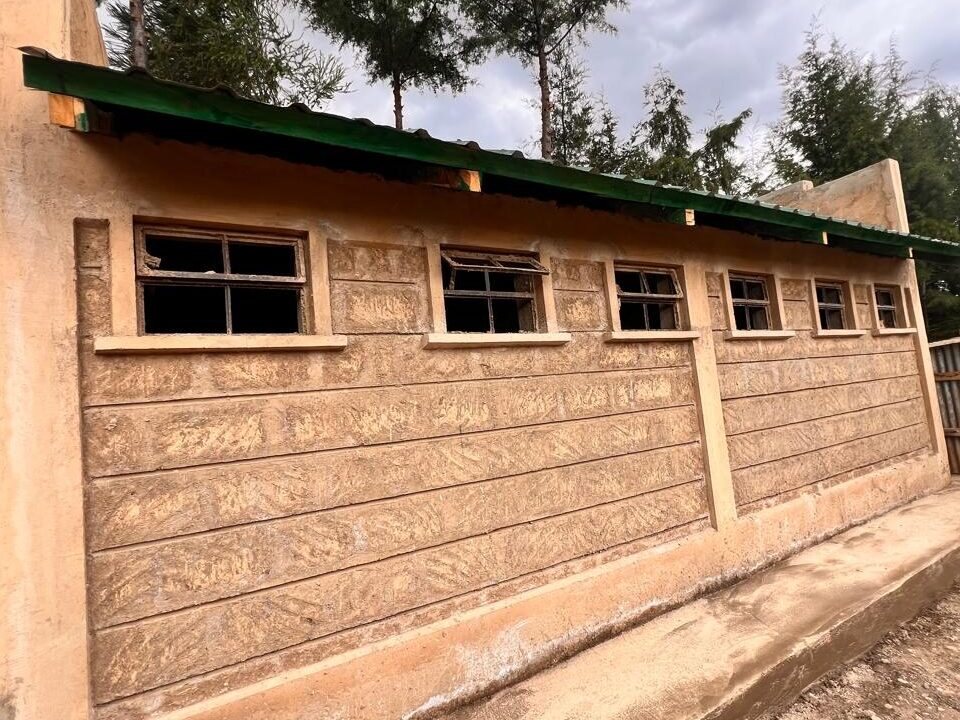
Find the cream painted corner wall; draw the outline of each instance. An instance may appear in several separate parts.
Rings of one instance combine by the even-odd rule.
[[[0,0],[0,266],[0,594],[0,718],[7,720],[83,719],[89,715],[81,459],[80,455],[72,218],[76,214],[69,187],[63,187],[49,157],[70,152],[71,138],[47,124],[47,95],[23,88],[20,46],[39,46],[58,56],[103,64],[105,55],[92,0]],[[50,149],[42,154],[30,151],[40,146]]]

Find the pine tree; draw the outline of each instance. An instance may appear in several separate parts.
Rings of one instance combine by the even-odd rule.
[[[584,65],[571,46],[565,46],[556,53],[550,77],[554,98],[551,108],[551,125],[554,142],[553,160],[567,165],[584,166],[588,165],[588,153],[594,128],[594,104],[584,88],[587,73]]]
[[[552,126],[556,143],[554,159],[563,163],[587,167],[595,172],[617,174],[632,178],[646,178],[718,192],[735,193],[752,187],[752,181],[746,177],[743,161],[738,160],[738,138],[751,112],[748,108],[729,122],[718,122],[706,132],[706,141],[702,148],[693,151],[691,121],[684,111],[684,93],[662,68],[657,68],[655,79],[645,89],[649,117],[636,126],[627,142],[620,139],[620,120],[601,96],[590,96],[584,86],[587,75],[585,66],[571,47],[565,47],[556,55],[556,65],[551,75],[555,99],[552,109]]]
[[[743,161],[736,159],[737,142],[746,122],[753,113],[747,108],[728,122],[719,122],[707,131],[704,145],[692,155],[697,168],[697,187],[704,190],[729,194],[736,194],[743,189],[745,177],[745,165]]]
[[[648,153],[651,160],[646,170],[648,178],[679,186],[696,186],[698,178],[696,164],[690,145],[692,137],[690,117],[685,112],[685,94],[662,67],[657,66],[653,80],[644,87],[644,95],[648,116],[634,131],[634,138]]]
[[[286,7],[282,0],[142,0],[146,41],[146,59],[138,58],[138,22],[131,15],[132,2],[113,0],[107,7],[113,23],[105,28],[111,63],[117,67],[146,66],[155,76],[202,87],[226,86],[243,96],[267,103],[300,102],[319,107],[337,92],[346,89],[344,69],[334,58],[322,56],[297,38],[285,24],[280,12]]]
[[[599,116],[593,124],[591,137],[586,150],[587,164],[594,172],[627,175],[635,178],[642,173],[642,165],[646,165],[645,161],[641,163],[636,156],[631,155],[630,148],[619,140],[619,119],[602,97],[599,102]]]
[[[505,54],[517,56],[526,66],[535,66],[540,93],[541,125],[541,153],[544,158],[552,158],[554,151],[551,87],[549,65],[556,52],[571,39],[582,39],[584,33],[589,27],[613,33],[615,29],[606,19],[608,9],[628,7],[624,0],[461,0],[462,7],[486,42]]]
[[[454,0],[349,0],[299,0],[309,13],[313,25],[343,44],[354,46],[362,53],[368,76],[374,81],[386,80],[392,87],[395,127],[403,128],[403,92],[410,87],[427,87],[437,90],[449,88],[456,92],[463,90],[469,82],[467,72],[470,65],[481,57],[483,45],[468,29],[457,14]]]
[[[780,74],[784,115],[774,132],[778,142],[774,150],[774,161],[780,176],[789,182],[807,177],[817,183],[844,175],[878,161],[890,153],[887,141],[889,98],[885,96],[881,69],[871,59],[861,60],[833,38],[826,49],[821,47],[822,35],[815,25],[807,34],[805,46],[796,65],[783,68]]]
[[[826,46],[816,26],[808,32],[806,44],[795,65],[782,70],[783,116],[774,129],[771,145],[775,166],[784,183],[807,177],[818,183],[830,181],[891,156],[899,161],[911,231],[960,242],[960,90],[932,83],[916,89],[916,74],[908,71],[894,44],[883,61],[859,57],[833,38]],[[960,334],[960,269],[955,265],[917,262],[917,270],[921,285],[921,299],[931,340]]]

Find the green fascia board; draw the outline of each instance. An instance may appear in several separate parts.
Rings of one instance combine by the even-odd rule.
[[[960,245],[819,216],[799,210],[787,209],[755,201],[670,186],[647,180],[631,180],[508,153],[480,149],[475,143],[463,144],[435,139],[422,132],[410,132],[296,107],[277,107],[241,98],[223,89],[208,90],[157,79],[142,71],[120,72],[106,68],[53,58],[40,50],[24,49],[23,66],[25,84],[29,87],[101,103],[319,143],[392,157],[463,169],[619,200],[722,215],[797,231],[813,231],[809,236],[802,232],[784,232],[784,239],[814,242],[819,232],[868,244],[920,249],[926,255],[960,257]]]

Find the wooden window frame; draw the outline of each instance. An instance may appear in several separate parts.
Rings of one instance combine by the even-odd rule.
[[[446,262],[451,270],[449,285],[443,288],[444,299],[457,298],[486,300],[489,330],[484,332],[494,335],[506,333],[497,332],[493,307],[495,300],[529,300],[533,330],[522,330],[521,333],[539,333],[544,331],[541,283],[536,279],[531,279],[531,291],[507,291],[491,289],[491,273],[537,277],[549,274],[548,270],[533,256],[494,252],[462,251],[451,248],[441,248],[441,263]],[[481,290],[468,290],[454,288],[457,271],[464,271],[483,274],[485,288]],[[458,333],[470,331],[449,331]]]
[[[914,334],[917,330],[908,311],[908,307],[906,291],[903,285],[892,283],[869,284],[870,301],[874,326],[872,331],[873,335],[893,335]],[[893,327],[882,327],[880,309],[887,309],[891,307],[895,310],[897,326]],[[881,306],[877,298],[877,291],[888,291],[893,295],[894,306]]]
[[[728,328],[724,334],[725,340],[779,340],[788,339],[795,336],[797,332],[785,328],[785,313],[780,280],[777,275],[758,271],[736,269],[738,270],[724,270],[722,274],[722,290]],[[735,310],[737,305],[753,305],[762,303],[767,309],[769,329],[737,329]],[[759,280],[764,283],[766,299],[762,301],[738,299],[735,305],[731,285],[731,279]]]
[[[496,252],[460,251],[454,248],[441,247],[440,253],[442,260],[446,261],[455,270],[459,269],[473,271],[489,272],[493,270],[517,274],[548,275],[550,271],[533,255],[527,255]],[[485,261],[490,263],[475,262],[471,263],[470,260]]]
[[[662,266],[621,261],[613,261],[614,279],[614,291],[617,302],[617,311],[620,322],[620,329],[626,332],[671,332],[685,329],[684,292],[677,269],[670,266]],[[654,329],[649,327],[648,310],[644,307],[645,328],[624,329],[622,321],[622,308],[625,301],[629,303],[646,305],[651,304],[669,305],[673,306],[674,328]],[[634,272],[640,276],[641,284],[646,286],[646,273],[664,275],[671,277],[675,292],[670,294],[653,293],[648,291],[639,293],[623,291],[616,281],[616,272]]]
[[[895,288],[883,285],[873,286],[873,291],[876,313],[877,328],[886,329],[895,329],[902,328],[903,324],[901,320],[901,304],[897,300],[897,293]],[[880,293],[889,293],[890,303],[881,303]],[[886,324],[884,318],[885,314],[892,317],[892,324]]]
[[[771,308],[772,303],[768,277],[761,275],[755,275],[743,273],[730,273],[728,277],[728,291],[730,295],[733,314],[732,328],[742,332],[768,331],[774,328],[774,314]],[[758,328],[750,326],[742,328],[736,325],[736,311],[738,307],[751,309],[762,308],[766,319],[766,327]],[[762,288],[764,297],[760,300],[746,297],[747,283],[759,284]],[[740,298],[734,296],[732,284],[736,281],[744,284],[744,297]],[[748,325],[753,325],[751,316],[748,312],[745,316]]]
[[[700,332],[690,330],[690,320],[687,299],[689,295],[686,283],[686,272],[684,266],[659,264],[653,260],[642,258],[640,259],[608,259],[603,262],[605,279],[604,283],[611,331],[604,333],[604,342],[619,343],[652,342],[689,342],[700,338]],[[676,330],[624,330],[620,319],[620,306],[616,273],[617,268],[632,270],[644,268],[654,272],[670,271],[674,278],[675,286],[680,296],[677,305],[678,321]]]
[[[850,324],[854,321],[854,317],[849,308],[848,296],[843,283],[817,280],[814,286],[819,330],[846,330],[851,329]],[[824,327],[823,318],[825,312],[839,311],[840,327]],[[838,298],[838,302],[828,302],[821,299],[821,290],[829,290],[836,291]]]
[[[298,292],[297,331],[278,335],[298,336],[311,334],[310,317],[307,311],[309,288],[305,258],[306,237],[298,233],[283,234],[269,231],[253,231],[184,224],[169,224],[137,222],[134,227],[134,245],[138,335],[147,336],[145,329],[144,286],[149,284],[224,287],[226,332],[203,334],[213,336],[234,336],[230,295],[230,287],[277,288],[295,288]],[[153,234],[220,244],[224,271],[219,273],[162,270],[150,266],[146,243],[147,236]],[[266,245],[281,245],[294,248],[295,276],[285,276],[231,273],[229,242]]]
[[[549,346],[565,344],[573,338],[570,333],[558,332],[549,258],[538,252],[530,252],[512,245],[484,248],[441,245],[438,241],[425,243],[433,331],[424,334],[424,347],[428,349],[479,348],[506,346]],[[463,258],[497,256],[499,260],[515,260],[531,264],[529,269],[510,267],[510,271],[537,275],[539,281],[535,283],[537,323],[538,330],[512,333],[480,332],[451,332],[447,330],[443,276],[444,254]],[[469,263],[459,263],[465,268]]]
[[[898,285],[886,284],[871,285],[871,291],[874,307],[874,314],[877,329],[891,330],[898,329],[906,329],[907,325],[905,316],[902,287]],[[894,323],[891,327],[882,323],[882,314],[885,311],[893,313]],[[890,305],[880,303],[879,293],[888,292],[892,301]]]
[[[850,281],[832,278],[815,277],[810,280],[810,299],[813,319],[814,337],[851,337],[864,335],[867,331],[860,328],[853,287]],[[844,328],[823,328],[820,318],[821,307],[843,310]],[[841,303],[820,303],[817,290],[819,286],[838,288],[841,294]]]

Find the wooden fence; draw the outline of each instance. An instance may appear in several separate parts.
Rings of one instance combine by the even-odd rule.
[[[951,473],[960,475],[960,337],[929,344],[935,376],[939,404],[943,420]]]

